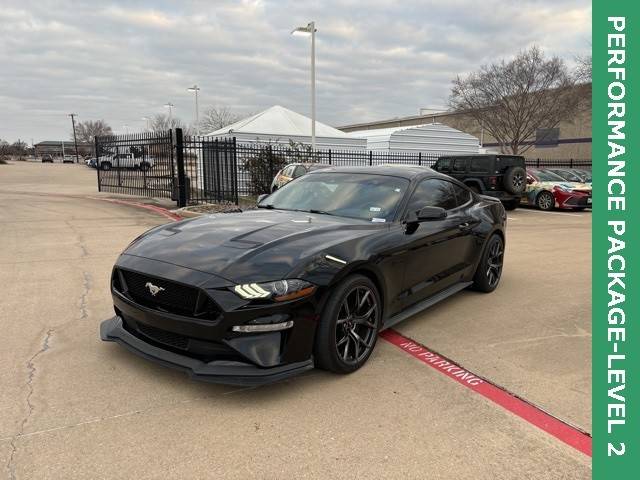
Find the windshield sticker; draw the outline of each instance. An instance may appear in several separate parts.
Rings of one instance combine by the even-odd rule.
[[[370,210],[372,212],[380,212],[382,210],[381,207],[370,207],[369,211]]]
[[[375,217],[371,219],[372,222],[379,223],[385,223],[386,221],[386,219],[382,218],[377,218]]]

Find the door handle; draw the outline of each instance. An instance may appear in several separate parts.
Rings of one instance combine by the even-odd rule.
[[[465,230],[470,228],[470,224],[469,222],[466,222],[459,224],[458,227],[460,230]]]

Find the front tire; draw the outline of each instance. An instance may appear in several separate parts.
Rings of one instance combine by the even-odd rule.
[[[501,276],[504,258],[504,243],[500,235],[494,234],[488,241],[485,248],[475,273],[472,288],[475,290],[486,293],[494,291],[498,286]]]
[[[382,307],[379,294],[373,282],[365,276],[356,274],[348,277],[341,281],[330,294],[321,317],[316,335],[314,353],[316,364],[320,368],[337,373],[350,373],[360,368],[368,359],[375,346],[382,316]]]
[[[536,206],[541,210],[546,211],[550,211],[554,209],[555,205],[555,197],[551,192],[544,190],[537,196],[536,201]]]

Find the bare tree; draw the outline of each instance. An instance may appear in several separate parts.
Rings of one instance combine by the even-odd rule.
[[[113,135],[112,128],[103,120],[87,120],[76,124],[76,134],[78,142],[83,143],[88,143],[93,144],[95,136],[100,136]],[[70,139],[73,140],[73,131],[71,131]]]
[[[151,131],[156,132],[164,132],[171,129],[178,128],[182,128],[185,135],[190,135],[191,131],[190,127],[185,124],[182,120],[174,116],[170,116],[167,114],[155,114],[151,119],[150,123],[150,127]]]
[[[572,119],[577,111],[582,97],[575,87],[575,77],[569,70],[563,60],[557,57],[547,58],[538,47],[534,46],[529,49],[521,52],[512,60],[482,66],[479,71],[470,74],[463,78],[459,76],[454,80],[449,103],[455,111],[463,111],[476,120],[500,145],[503,153],[522,154],[532,146],[531,139],[538,128],[552,129],[562,121]]]
[[[206,109],[203,113],[200,120],[200,131],[204,134],[208,134],[239,121],[241,117],[227,107],[217,107],[213,106]]]
[[[575,74],[577,83],[586,83],[591,82],[592,78],[592,55],[584,55],[582,56],[577,56],[575,60],[576,60],[577,66]]]

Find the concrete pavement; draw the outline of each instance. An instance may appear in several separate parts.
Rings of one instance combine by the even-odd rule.
[[[582,479],[591,477],[590,458],[424,365],[382,340],[367,365],[352,376],[337,376],[318,371],[275,385],[250,390],[191,382],[185,375],[144,361],[116,345],[99,342],[98,324],[113,313],[108,290],[109,270],[120,251],[139,233],[167,219],[150,212],[81,196],[95,196],[95,171],[76,165],[17,163],[0,167],[0,328],[0,357],[0,463],[3,474],[12,479],[69,478],[247,478],[276,479],[303,478]],[[398,326],[398,330],[588,430],[590,425],[590,214],[548,215],[532,211],[510,212],[506,266],[501,286],[490,296],[467,291]]]

